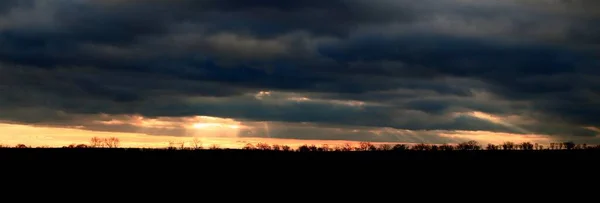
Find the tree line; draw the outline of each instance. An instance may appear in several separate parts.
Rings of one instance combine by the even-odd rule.
[[[248,143],[240,149],[255,151],[275,151],[318,152],[340,152],[363,151],[474,151],[478,150],[497,151],[507,151],[520,150],[524,151],[543,150],[600,150],[600,145],[577,144],[571,141],[565,142],[550,143],[546,146],[537,143],[525,142],[519,143],[509,142],[505,142],[501,144],[488,144],[484,146],[474,140],[463,142],[456,144],[427,144],[423,143],[415,144],[378,144],[378,145],[368,142],[359,142],[356,146],[349,143],[332,146],[325,144],[319,146],[315,145],[302,145],[296,148],[284,145],[261,143],[252,144]],[[62,148],[119,148],[121,143],[119,138],[113,137],[106,138],[92,137],[89,144],[72,144]],[[202,149],[216,150],[221,149],[218,145],[214,144],[205,149],[202,145],[202,142],[195,137],[187,146],[185,142],[169,142],[169,146],[165,149],[174,150],[204,150]],[[12,148],[30,148],[29,146],[22,144],[18,144]],[[10,146],[0,145],[0,148],[11,148]]]

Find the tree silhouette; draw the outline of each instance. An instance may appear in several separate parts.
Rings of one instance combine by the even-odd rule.
[[[93,147],[103,147],[103,139],[102,139],[98,137],[92,137],[90,141],[90,146]]]
[[[357,151],[369,151],[374,148],[374,145],[369,142],[360,142],[359,144],[359,148],[358,146]],[[376,150],[376,147],[375,148]]]
[[[565,147],[563,148],[566,148],[568,150],[573,150],[575,147],[575,143],[571,141],[567,141],[569,142],[565,142],[561,144]]]
[[[397,144],[393,146],[392,150],[397,151],[403,151],[408,150],[409,147],[407,145],[403,144]]]
[[[471,140],[472,141],[462,142],[464,143],[459,143],[456,148],[459,150],[480,150],[481,148],[481,147],[477,141]]]
[[[118,138],[114,137],[109,137],[111,138],[105,138],[104,141],[105,145],[109,148],[118,148],[120,144],[120,140]],[[183,145],[182,143],[182,147],[183,149]]]
[[[532,143],[528,142],[522,142],[524,143],[520,144],[521,149],[524,150],[532,150],[534,149],[534,145]]]
[[[20,148],[21,149],[25,148],[29,148],[27,145],[23,144],[18,144],[14,147],[16,148]]]
[[[488,144],[486,147],[486,150],[490,150],[492,151],[499,150],[500,147],[496,145],[492,144]]]
[[[310,150],[309,146],[305,145],[301,145],[303,146],[298,147],[298,152],[310,152]]]
[[[388,144],[382,144],[384,145],[380,145],[379,150],[384,151],[388,151],[392,149],[392,146]]]
[[[342,151],[349,152],[347,151],[352,151],[353,148],[351,144],[347,143],[345,143],[342,147]]]
[[[114,137],[106,138],[92,137],[90,141],[90,147],[96,147],[94,148],[101,147],[114,148],[118,148],[120,144],[120,142],[119,138]]]
[[[194,149],[199,150],[197,149],[201,149],[203,148],[202,146],[202,142],[196,137],[195,136],[191,143],[193,148]]]
[[[453,151],[455,148],[453,145],[445,144],[442,145],[438,148],[443,151]]]
[[[411,149],[417,151],[429,151],[431,150],[431,146],[427,144],[421,143],[419,144],[413,145]]]
[[[281,150],[281,146],[276,144],[274,145],[272,145],[271,148],[273,151],[280,151]]]
[[[536,142],[536,149],[539,150],[544,150],[544,145],[540,144],[537,144]]]
[[[208,148],[211,150],[216,150],[220,149],[220,146],[217,144],[213,144]]]
[[[255,150],[256,149],[253,144],[249,143],[248,143],[241,149],[248,150]]]
[[[290,151],[291,151],[291,147],[286,145],[285,145],[281,146],[281,148],[282,150],[287,152]]]
[[[504,142],[502,145],[502,149],[505,150],[514,150],[515,146],[515,143],[511,142]]]
[[[265,150],[270,150],[271,148],[269,144],[263,143],[258,143],[256,146],[257,149],[260,150],[267,151]]]

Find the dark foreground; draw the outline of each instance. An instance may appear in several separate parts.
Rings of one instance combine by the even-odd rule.
[[[417,179],[428,177],[432,179],[452,177],[465,177],[479,181],[494,180],[491,182],[508,180],[515,181],[515,177],[542,178],[549,178],[566,174],[573,176],[581,175],[587,177],[598,172],[600,160],[600,150],[563,150],[507,151],[370,151],[344,152],[303,152],[224,150],[151,150],[129,149],[28,149],[0,148],[0,167],[5,174],[12,174],[16,177],[27,177],[33,175],[58,178],[67,177],[112,177],[107,179],[130,180],[134,179],[151,180],[187,180],[188,178],[245,180],[253,182],[272,177],[272,183],[276,185],[293,177],[301,182],[306,179],[324,181],[360,180],[381,181],[393,179]]]
[[[459,161],[480,162],[526,162],[533,163],[552,162],[556,163],[591,162],[600,161],[600,150],[564,150],[504,151],[500,150],[496,151],[479,150],[475,151],[367,151],[345,152],[313,152],[241,150],[173,150],[151,149],[99,149],[95,148],[81,149],[71,149],[65,148],[51,149],[31,148],[27,149],[1,148],[0,153],[0,161],[27,161],[38,162],[53,161],[76,162],[122,162],[126,163],[145,162],[220,161],[288,161],[310,162],[323,161],[416,161],[439,162]]]

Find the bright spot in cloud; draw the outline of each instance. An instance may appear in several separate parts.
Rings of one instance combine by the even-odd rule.
[[[255,98],[261,100],[265,97],[267,97],[271,95],[271,92],[269,91],[261,91],[255,95]]]

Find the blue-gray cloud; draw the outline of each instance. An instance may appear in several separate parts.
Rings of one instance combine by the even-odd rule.
[[[225,117],[251,121],[304,122],[327,125],[382,127],[413,130],[480,130],[515,133],[537,133],[567,137],[575,135],[592,136],[598,133],[582,127],[600,126],[595,116],[599,113],[600,84],[599,35],[600,5],[594,1],[579,0],[569,1],[461,1],[453,0],[412,2],[384,0],[280,1],[267,0],[255,1],[226,0],[216,1],[163,1],[109,0],[53,1],[28,0],[24,1],[3,1],[0,6],[0,104],[2,120],[30,123],[67,123],[70,114],[139,114],[152,117],[201,115]],[[456,114],[477,111],[500,116],[516,116],[532,122],[515,123],[517,129],[479,118]],[[287,97],[257,99],[254,95],[261,91],[271,91],[308,97],[309,101],[296,101]],[[344,105],[335,102],[348,100],[364,102],[362,106]],[[65,113],[57,117],[52,111]]]

